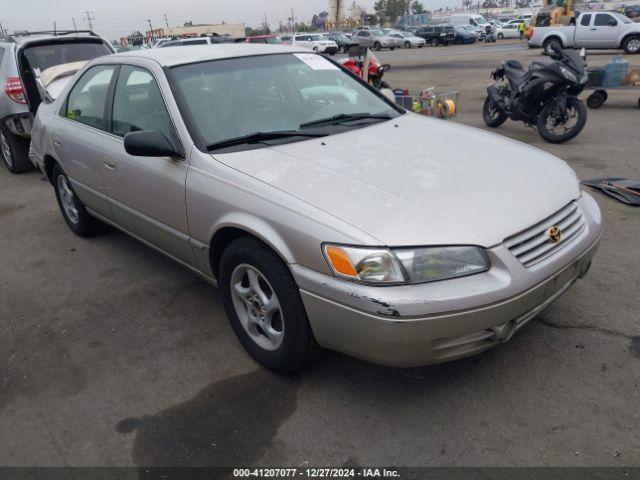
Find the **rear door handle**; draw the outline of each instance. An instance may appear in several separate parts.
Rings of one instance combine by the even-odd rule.
[[[115,171],[117,170],[117,164],[116,160],[110,157],[104,157],[103,162],[106,168],[110,170]]]

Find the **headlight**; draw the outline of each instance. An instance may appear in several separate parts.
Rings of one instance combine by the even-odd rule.
[[[489,260],[484,250],[478,247],[468,246],[456,246],[454,247],[436,247],[397,249],[393,251],[402,264],[408,276],[409,283],[421,283],[460,277],[483,272],[489,270]]]
[[[460,277],[487,271],[490,265],[485,251],[478,247],[466,246],[444,247],[404,248],[395,249],[358,247],[331,245],[324,245],[324,251],[326,259],[335,275],[358,282],[376,284],[415,284]]]
[[[562,74],[565,78],[566,79],[573,83],[578,83],[577,77],[571,71],[566,68],[562,66],[560,66],[560,70]]]

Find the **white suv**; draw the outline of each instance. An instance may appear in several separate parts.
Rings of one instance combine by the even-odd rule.
[[[296,47],[301,47],[310,48],[319,53],[324,53],[332,55],[336,54],[339,51],[338,46],[335,42],[324,37],[320,34],[295,34],[292,39],[292,45]]]

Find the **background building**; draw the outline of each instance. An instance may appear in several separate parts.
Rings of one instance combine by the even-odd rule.
[[[245,23],[227,24],[228,23],[219,24],[195,24],[192,22],[188,22],[180,27],[159,28],[146,32],[147,39],[168,38],[166,37],[186,38],[216,35],[228,35],[236,37],[245,37]]]

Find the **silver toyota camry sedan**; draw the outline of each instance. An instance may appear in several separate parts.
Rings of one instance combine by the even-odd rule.
[[[601,236],[601,214],[593,198],[580,190],[575,174],[566,163],[535,148],[484,131],[407,112],[323,56],[288,46],[229,44],[126,52],[93,60],[78,73],[57,98],[41,105],[33,129],[32,160],[52,182],[64,221],[76,235],[91,236],[101,222],[117,227],[220,287],[229,321],[244,348],[259,362],[274,370],[293,371],[308,364],[321,346],[384,365],[415,366],[455,359],[484,350],[508,339],[587,272]]]

